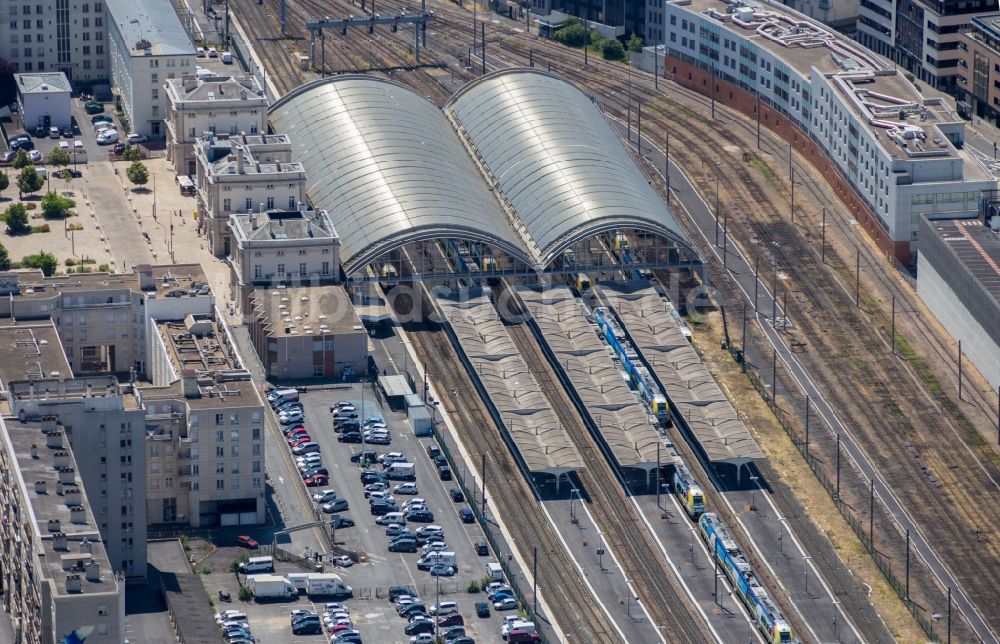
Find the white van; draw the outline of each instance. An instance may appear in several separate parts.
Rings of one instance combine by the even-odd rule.
[[[233,60],[231,51],[226,51],[221,53],[220,59],[223,64],[232,64]]]
[[[270,556],[263,556],[261,557],[252,557],[239,565],[239,571],[245,574],[264,573],[273,571],[273,558]]]
[[[491,581],[503,581],[504,577],[503,569],[498,562],[487,562],[485,565],[487,575]]]
[[[438,551],[427,554],[418,561],[418,569],[424,570],[428,570],[436,565],[455,566],[456,564],[455,552]]]
[[[391,525],[389,524],[403,525],[407,522],[403,513],[401,512],[390,512],[376,518],[376,524],[381,525]]]
[[[268,401],[273,408],[274,408],[286,402],[295,402],[299,400],[299,393],[297,389],[291,388],[285,388],[283,389],[276,389],[270,392],[267,396]]]

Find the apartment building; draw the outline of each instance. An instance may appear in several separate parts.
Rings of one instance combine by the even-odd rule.
[[[32,643],[81,641],[84,636],[90,644],[120,644],[126,636],[125,627],[123,586],[105,549],[88,493],[80,478],[84,468],[75,458],[75,449],[70,449],[64,430],[55,418],[49,417],[27,420],[5,415],[0,421],[0,514],[4,519],[0,524],[0,540],[3,554],[0,558],[0,602],[14,629],[14,642]]]
[[[963,57],[963,61],[959,68],[960,73],[959,88],[970,112],[982,118],[991,120],[1000,127],[1000,13],[995,12],[972,17],[970,24],[970,28],[960,34],[960,47]]]
[[[860,0],[858,11],[857,36],[859,42],[879,54],[890,58],[921,81],[953,94],[959,93],[958,78],[964,75],[959,67],[964,57],[960,48],[961,32],[968,28],[972,17],[978,14],[997,10],[997,0],[871,0]]]
[[[256,78],[250,76],[240,77],[198,77],[190,75],[167,80],[164,87],[167,98],[167,158],[173,163],[175,174],[195,176],[197,171],[197,163],[194,153],[194,142],[208,133],[236,135],[243,133],[255,135],[266,131],[267,97]]]
[[[238,294],[239,309],[245,316],[249,311],[249,295],[256,287],[265,288],[278,284],[320,285],[339,282],[339,261],[340,239],[327,212],[323,210],[309,210],[300,202],[298,210],[271,210],[259,213],[232,214],[229,223],[230,234],[233,241],[230,261],[233,291]]]
[[[0,57],[14,65],[19,72],[63,72],[74,84],[87,84],[108,79],[106,40],[107,29],[105,7],[102,0],[82,2],[78,0],[8,1],[6,13],[0,21]]]
[[[259,212],[278,209],[298,210],[299,204],[305,201],[305,186],[306,174],[302,165],[291,160],[291,146],[289,138],[282,134],[268,134],[262,131],[259,135],[240,134],[236,136],[210,135],[196,140],[194,153],[197,161],[197,186],[199,194],[199,227],[206,232],[210,250],[218,257],[228,256],[234,251],[228,223],[232,214]]]
[[[166,81],[195,73],[196,55],[194,45],[182,25],[172,4],[161,0],[107,0],[109,19],[108,29],[110,78],[116,102],[121,107],[132,130],[153,138],[162,138],[166,136],[167,97],[163,86]]]
[[[667,24],[666,67],[680,83],[724,101],[747,114],[755,114],[759,97],[761,122],[786,137],[830,180],[866,230],[886,253],[909,265],[915,258],[921,214],[975,215],[981,190],[996,189],[996,182],[961,147],[964,137],[964,121],[940,98],[926,98],[899,71],[855,43],[776,3],[728,3],[717,0],[673,0],[666,3]],[[651,60],[641,63],[652,70]]]
[[[340,286],[327,286],[263,288],[253,291],[251,295],[248,329],[255,348],[269,376],[280,379],[329,378],[348,378],[368,373],[368,334],[345,290]]]
[[[264,404],[236,349],[227,327],[211,317],[190,315],[178,322],[150,321],[151,383],[137,386],[137,395],[146,415],[147,511],[150,523],[187,524],[194,528],[223,525],[255,525],[265,522]]]

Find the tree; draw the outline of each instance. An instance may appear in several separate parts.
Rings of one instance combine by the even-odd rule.
[[[134,145],[130,144],[126,146],[126,147],[122,155],[123,160],[131,162],[141,161],[142,157],[142,153],[140,149]]]
[[[134,161],[128,168],[126,174],[130,182],[137,186],[142,186],[146,184],[149,178],[149,172],[146,166],[140,161]]]
[[[44,276],[48,277],[54,274],[58,264],[56,257],[51,253],[40,250],[36,255],[29,255],[22,258],[22,264],[27,267],[32,268],[37,268],[42,270]]]
[[[61,167],[68,166],[72,160],[69,152],[60,148],[55,148],[49,154],[47,160],[50,165]]]
[[[22,148],[19,148],[12,162],[12,167],[19,170],[33,164],[32,163],[26,151]]]
[[[10,181],[8,175],[4,172],[0,171],[0,191],[5,190],[9,187]]]
[[[3,217],[7,224],[8,232],[12,235],[23,235],[30,232],[29,218],[27,210],[23,204],[19,203],[13,203],[6,211]]]
[[[615,39],[607,39],[602,44],[602,54],[605,59],[610,60],[622,60],[625,56],[625,50],[621,42]]]
[[[58,193],[49,191],[42,199],[42,206],[43,216],[48,219],[64,219],[70,215],[70,209],[75,206],[75,201],[69,198],[61,196]]]
[[[0,245],[0,269],[5,271],[10,269],[12,264],[11,263],[8,251],[1,243]]]
[[[627,43],[627,47],[628,51],[633,52],[641,52],[643,45],[643,39],[639,37],[633,32]]]
[[[34,193],[41,189],[44,184],[43,180],[33,165],[29,165],[22,170],[18,179],[18,188],[23,193]]]
[[[553,38],[564,45],[575,48],[582,47],[585,42],[585,37],[586,31],[584,25],[574,19],[569,19],[566,24],[554,33]]]

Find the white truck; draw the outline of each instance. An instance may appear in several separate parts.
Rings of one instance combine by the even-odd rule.
[[[437,551],[430,552],[421,558],[418,562],[418,569],[427,570],[436,565],[449,566],[456,566],[456,558],[454,552]]]
[[[398,462],[394,463],[384,470],[384,474],[387,479],[394,480],[415,480],[415,465],[412,463]]]
[[[310,596],[330,596],[336,598],[349,598],[353,596],[353,592],[351,587],[345,584],[340,576],[334,573],[311,573],[306,580],[305,587],[306,594]]]
[[[298,591],[292,583],[284,577],[270,574],[249,575],[246,582],[247,587],[253,594],[257,601],[262,601],[274,599],[290,599],[298,596]]]

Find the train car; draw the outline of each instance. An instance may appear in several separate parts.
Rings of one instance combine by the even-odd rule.
[[[788,644],[794,641],[790,626],[785,618],[768,593],[761,588],[756,595],[756,611],[751,610],[757,628],[764,634],[767,641],[771,644]]]
[[[693,519],[697,520],[704,511],[704,495],[701,486],[683,462],[679,462],[675,464],[674,477],[674,493],[680,500],[687,514]]]
[[[646,367],[642,365],[638,354],[627,338],[616,318],[610,310],[604,307],[595,307],[594,312],[594,317],[599,326],[606,341],[613,350],[621,362],[623,370],[629,375],[632,387],[639,392],[641,398],[648,408],[649,412],[662,422],[669,420],[670,411],[669,404],[665,395],[660,389]]]
[[[630,241],[628,236],[623,233],[615,233],[613,240],[613,248],[617,251],[621,251],[630,248]]]
[[[496,259],[491,256],[486,256],[481,259],[482,268],[482,272],[487,273],[491,273],[496,271],[497,267]]]
[[[590,291],[591,287],[591,283],[588,276],[584,273],[578,273],[576,281],[576,286],[578,293],[582,294],[587,291]]]

